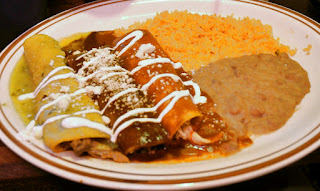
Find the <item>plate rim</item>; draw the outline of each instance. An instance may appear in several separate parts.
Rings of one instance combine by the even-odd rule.
[[[287,153],[269,161],[242,169],[218,175],[188,179],[159,181],[141,180],[131,180],[109,177],[92,176],[93,174],[80,171],[81,173],[71,168],[58,164],[52,165],[55,161],[51,161],[36,153],[26,146],[22,144],[19,140],[10,133],[1,120],[0,123],[0,139],[13,151],[19,150],[23,152],[16,152],[18,155],[34,165],[44,170],[64,178],[78,182],[78,181],[66,175],[57,173],[55,170],[59,170],[81,176],[87,177],[86,174],[90,174],[89,179],[93,177],[103,181],[110,181],[114,183],[140,184],[149,186],[148,188],[153,185],[164,185],[159,187],[155,186],[154,189],[161,188],[168,186],[172,189],[172,185],[191,183],[205,183],[209,181],[209,185],[205,184],[188,185],[187,188],[204,188],[210,186],[219,186],[219,184],[210,183],[210,181],[223,180],[227,178],[231,178],[235,176],[242,180],[230,180],[229,183],[233,183],[238,182],[256,177],[249,176],[240,178],[248,174],[260,171],[259,176],[269,173],[292,163],[310,153],[318,147],[320,146],[320,132],[303,144]],[[16,48],[7,61],[0,74],[1,77],[4,69],[11,58],[18,50],[22,45],[18,47],[16,46],[23,39],[40,28],[49,23],[49,25],[36,32],[39,33],[46,28],[64,19],[85,11],[91,9],[98,7],[121,2],[127,2],[131,0],[115,0],[111,1],[105,0],[100,1],[96,1],[73,8],[53,16],[39,23],[20,35],[3,50],[0,55],[0,64],[3,65],[3,61],[12,50]],[[242,2],[260,6],[269,9],[273,10],[295,19],[307,26],[319,34],[320,24],[306,16],[285,7],[268,2],[263,2],[255,0],[251,1],[243,0],[228,0],[231,1]],[[1,117],[4,117],[9,125],[16,130],[4,114],[2,106],[0,104]],[[320,127],[320,123],[309,133],[310,134]],[[114,188],[113,186],[100,185],[101,187]],[[307,148],[310,151],[301,153],[301,151],[305,151]],[[309,24],[310,23],[315,26],[318,30]],[[40,166],[38,162],[44,163]],[[175,187],[182,189],[186,187]],[[87,184],[95,186],[89,182]],[[253,170],[249,170],[256,166]],[[239,173],[234,175],[239,170]],[[281,162],[285,164],[280,164]]]

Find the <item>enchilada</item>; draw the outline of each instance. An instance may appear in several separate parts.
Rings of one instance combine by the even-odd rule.
[[[73,69],[65,65],[65,53],[61,50],[57,41],[46,35],[34,35],[26,40],[24,44],[25,54],[26,61],[30,70],[35,88],[34,92],[22,95],[20,99],[35,98],[35,108],[36,112],[35,119],[31,121],[27,128],[30,132],[38,138],[42,137],[45,144],[53,151],[58,152],[71,148],[78,154],[85,152],[92,153],[93,155],[102,157],[111,158],[120,162],[128,162],[128,158],[117,151],[112,151],[117,146],[104,140],[110,140],[110,129],[106,126],[108,122],[100,113],[97,106],[92,99],[88,97],[86,88],[79,88],[79,84],[75,77]],[[100,154],[96,151],[101,150]],[[104,142],[99,141],[101,138]]]

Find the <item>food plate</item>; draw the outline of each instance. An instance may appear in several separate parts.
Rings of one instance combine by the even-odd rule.
[[[187,189],[196,189],[221,186],[246,180],[257,177],[284,167],[301,158],[320,146],[320,87],[318,83],[320,79],[320,53],[320,25],[316,22],[307,17],[288,9],[266,2],[255,1],[211,0],[198,1],[192,0],[185,1],[171,0],[158,1],[154,0],[146,1],[122,1],[102,1],[90,3],[64,12],[48,19],[28,30],[7,46],[0,56],[0,98],[1,102],[0,111],[1,128],[0,135],[2,141],[11,149],[27,161],[44,170],[67,179],[82,183],[100,187],[120,189],[168,189],[172,190]],[[23,49],[22,45],[25,39],[35,34],[41,33],[60,39],[78,32],[82,32],[114,29],[132,24],[136,21],[142,21],[164,10],[186,10],[197,13],[218,14],[224,16],[233,14],[234,17],[248,17],[262,20],[262,24],[270,24],[273,28],[274,36],[280,38],[280,42],[298,50],[293,59],[299,62],[308,73],[311,86],[311,92],[307,94],[285,126],[273,133],[263,136],[254,138],[254,144],[238,153],[227,157],[201,161],[175,164],[153,163],[136,163],[122,164],[91,158],[80,158],[68,152],[57,154],[53,153],[38,140],[28,142],[18,137],[18,132],[26,127],[25,126],[13,106],[9,93],[9,84],[10,76],[16,63],[23,54]],[[309,44],[313,45],[309,55],[304,50]]]

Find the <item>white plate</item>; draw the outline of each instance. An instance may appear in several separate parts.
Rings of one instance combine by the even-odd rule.
[[[106,188],[129,189],[168,189],[172,190],[185,189],[196,189],[220,186],[242,181],[266,174],[283,167],[303,157],[320,146],[320,88],[319,84],[320,80],[320,25],[314,21],[302,15],[279,6],[264,2],[242,0],[238,1],[227,0],[219,1],[204,0],[200,1],[191,0],[187,1],[170,0],[128,1],[119,1],[103,1],[95,2],[66,11],[44,21],[25,32],[9,45],[0,55],[0,90],[1,94],[0,119],[2,124],[0,134],[1,140],[17,154],[34,165],[54,174],[77,182]],[[156,12],[177,10],[188,10],[192,12],[227,15],[234,14],[234,18],[247,16],[261,20],[265,24],[269,24],[273,27],[275,37],[280,37],[281,42],[299,50],[293,59],[297,60],[308,73],[311,84],[311,92],[305,96],[298,109],[283,128],[271,134],[257,138],[252,146],[230,157],[187,163],[173,164],[121,164],[95,159],[85,159],[79,158],[67,152],[58,155],[51,152],[39,142],[30,143],[18,138],[17,134],[24,126],[13,106],[9,94],[9,80],[13,69],[18,60],[23,54],[22,44],[26,38],[38,33],[43,33],[58,39],[79,32],[113,29],[131,24],[135,21],[141,21],[153,16]],[[310,44],[312,45],[311,54],[307,55],[302,49]]]

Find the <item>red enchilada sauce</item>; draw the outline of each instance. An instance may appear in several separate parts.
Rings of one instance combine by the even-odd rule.
[[[203,116],[201,121],[193,120],[191,121],[194,132],[195,131],[203,138],[213,141],[209,144],[201,145],[185,140],[175,136],[170,140],[162,144],[146,148],[142,148],[132,153],[128,154],[129,159],[136,162],[141,161],[151,161],[185,160],[189,158],[195,157],[195,159],[198,157],[208,156],[208,158],[213,157],[212,153],[223,155],[223,156],[228,155],[240,150],[243,147],[249,146],[253,142],[250,138],[243,136],[239,137],[236,130],[226,125],[220,116],[215,110],[215,105],[212,99],[204,92],[201,93],[207,97],[206,103],[196,104]],[[114,47],[112,45],[116,38],[113,33],[113,31],[105,31],[103,32],[92,32],[88,37],[77,40],[71,43],[62,49],[66,52],[67,64],[77,72],[81,67],[81,63],[85,60],[81,59],[77,59],[80,55],[73,52],[79,51],[85,53],[93,48],[108,47]],[[181,68],[179,68],[175,71],[182,81],[187,81],[193,79]],[[192,95],[196,94],[192,86],[186,86]],[[100,99],[97,97],[92,97],[95,99]],[[119,60],[120,66],[122,61]]]

